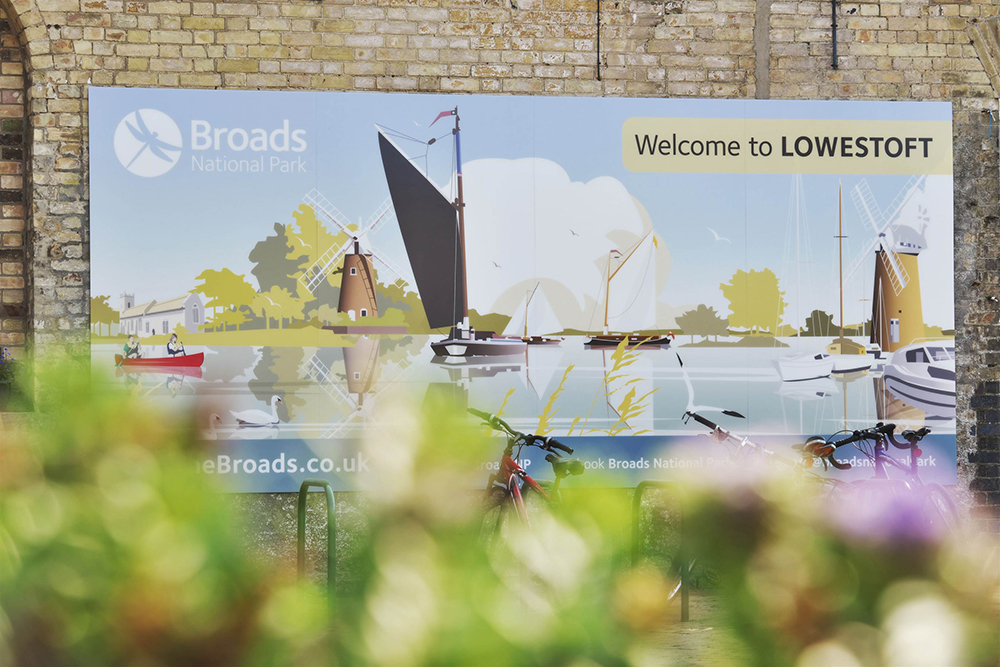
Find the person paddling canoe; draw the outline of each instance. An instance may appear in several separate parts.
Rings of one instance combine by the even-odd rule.
[[[127,342],[123,349],[123,359],[136,358],[141,358],[141,351],[139,343],[135,336],[130,334]]]
[[[176,333],[170,335],[170,338],[167,347],[167,354],[172,357],[178,355],[186,356],[186,351],[182,342],[179,341]]]

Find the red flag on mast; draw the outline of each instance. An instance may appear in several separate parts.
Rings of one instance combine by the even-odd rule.
[[[440,113],[428,127],[432,126],[434,124],[443,117],[455,115],[455,110],[450,110],[448,111],[444,111]]]

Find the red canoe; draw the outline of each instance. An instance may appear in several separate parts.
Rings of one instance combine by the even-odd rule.
[[[115,355],[115,359],[116,365],[127,367],[137,367],[154,368],[199,367],[203,364],[204,358],[204,353],[199,353],[190,355],[181,355],[159,358],[135,358],[123,359],[121,355]]]

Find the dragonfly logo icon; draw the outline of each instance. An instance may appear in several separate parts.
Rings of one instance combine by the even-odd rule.
[[[156,177],[168,172],[179,160],[183,145],[181,132],[176,123],[166,114],[155,109],[139,109],[124,117],[118,125],[114,135],[114,148],[117,158],[128,171],[140,177]]]

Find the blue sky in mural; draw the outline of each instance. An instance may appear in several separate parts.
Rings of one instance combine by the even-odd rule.
[[[138,301],[167,298],[190,290],[201,269],[226,267],[249,276],[248,252],[279,223],[289,223],[304,194],[317,187],[351,222],[366,220],[388,195],[378,149],[375,123],[395,130],[397,143],[445,189],[451,172],[450,117],[427,127],[439,112],[458,105],[462,119],[463,156],[469,180],[494,177],[496,182],[470,184],[470,193],[487,186],[502,193],[509,186],[502,165],[483,160],[526,160],[520,167],[536,170],[549,160],[566,173],[565,193],[599,178],[614,178],[642,205],[669,252],[669,271],[658,300],[675,307],[706,303],[726,312],[718,286],[738,269],[769,268],[778,273],[790,305],[787,321],[803,321],[809,311],[794,314],[797,290],[810,295],[809,305],[832,311],[836,298],[838,181],[844,189],[845,264],[850,264],[872,236],[857,214],[849,193],[861,176],[803,175],[799,195],[806,202],[799,229],[799,251],[794,251],[794,217],[788,213],[795,182],[791,175],[700,174],[637,174],[625,170],[621,157],[622,123],[632,116],[746,118],[773,118],[949,120],[948,104],[838,103],[522,97],[91,89],[91,244],[94,294],[136,293]],[[129,172],[115,155],[115,135],[122,119],[137,109],[157,109],[176,121],[187,143],[192,120],[205,120],[215,129],[282,128],[305,129],[305,151],[264,154],[263,173],[198,171],[195,154],[185,145],[176,166],[163,175],[146,179]],[[948,275],[947,281],[924,278],[925,320],[930,324],[952,327],[951,176],[927,179],[937,207],[930,213],[929,248],[921,257],[921,273]],[[536,218],[526,227],[511,219],[509,232],[535,265],[575,252],[572,246],[540,249],[530,237],[531,225],[545,224]],[[856,322],[863,317],[871,276],[870,266],[845,283],[845,321]],[[867,176],[873,195],[885,208],[908,182],[909,176]],[[379,250],[404,267],[407,261],[396,229],[385,229],[377,239]],[[283,173],[271,159],[304,161],[304,173]],[[507,220],[503,216],[474,211],[478,202],[468,199],[470,226],[477,220]],[[257,154],[222,149],[213,155],[250,160]],[[475,306],[490,308],[501,301],[499,291]],[[580,250],[580,262],[592,262],[596,246]],[[429,148],[400,136],[441,140]],[[496,276],[480,276],[483,295]],[[588,294],[599,294],[599,283],[580,288]],[[608,220],[598,235],[615,229],[616,220]],[[478,281],[471,278],[470,295],[475,300]],[[471,256],[470,267],[491,258]],[[553,197],[567,196],[553,186]],[[711,230],[730,241],[716,241]],[[575,224],[569,212],[565,225]]]

